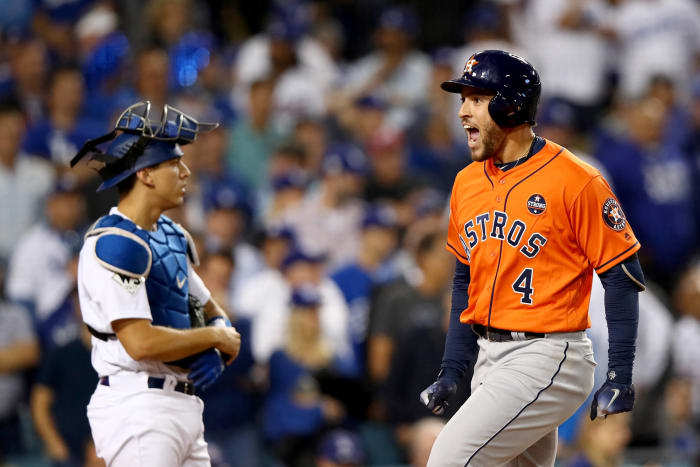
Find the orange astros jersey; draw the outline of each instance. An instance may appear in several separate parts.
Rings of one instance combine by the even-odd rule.
[[[461,313],[460,321],[514,331],[547,332],[566,332],[582,330],[590,326],[588,311],[593,269],[600,275],[641,248],[612,190],[598,171],[555,143],[546,140],[544,147],[527,160],[505,172],[494,165],[493,159],[472,163],[458,173],[452,189],[447,247],[459,260],[470,267],[471,274],[468,308]]]

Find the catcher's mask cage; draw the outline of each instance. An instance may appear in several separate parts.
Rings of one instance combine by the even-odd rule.
[[[114,186],[137,171],[183,155],[179,146],[191,143],[195,140],[198,134],[212,131],[218,127],[219,123],[200,122],[181,111],[166,104],[163,108],[160,120],[151,119],[151,104],[149,100],[130,105],[118,118],[114,128],[110,133],[87,141],[70,163],[71,168],[88,155],[88,165],[98,171],[103,181],[97,192]],[[99,145],[114,140],[104,152]]]

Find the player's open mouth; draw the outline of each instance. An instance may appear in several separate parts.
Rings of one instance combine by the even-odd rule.
[[[476,143],[478,141],[480,132],[478,129],[469,125],[464,124],[463,126],[467,133],[468,137],[468,142],[472,144]]]

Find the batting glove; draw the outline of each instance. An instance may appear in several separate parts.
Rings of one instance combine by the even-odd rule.
[[[621,384],[607,380],[594,395],[591,405],[590,416],[591,420],[601,417],[605,418],[608,415],[618,413],[631,411],[634,405],[635,391],[633,384]]]
[[[436,415],[442,415],[445,411],[448,405],[448,399],[454,395],[457,391],[457,383],[450,378],[444,376],[439,378],[432,384],[420,393],[420,399],[423,404]]]
[[[198,390],[204,391],[214,383],[220,376],[223,372],[225,366],[220,353],[217,349],[209,349],[199,355],[190,368],[190,372],[188,376]]]

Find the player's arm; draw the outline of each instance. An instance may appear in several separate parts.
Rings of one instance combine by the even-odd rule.
[[[468,302],[468,288],[470,280],[470,270],[468,266],[457,259],[453,281],[452,298],[449,325],[441,367],[436,381],[429,387],[421,393],[420,398],[424,405],[438,415],[443,413],[447,405],[447,400],[456,392],[458,382],[463,378],[471,360],[475,355],[477,347],[476,343],[477,338],[470,326],[460,322],[460,316],[463,310],[467,308]]]
[[[175,361],[206,350],[213,347],[230,356],[228,363],[232,362],[240,348],[240,334],[232,327],[207,326],[202,328],[181,330],[160,326],[154,326],[148,319],[121,319],[112,322],[112,327],[121,343],[129,355],[135,360],[142,360]]]
[[[632,410],[635,396],[632,380],[632,370],[634,361],[639,313],[638,293],[645,289],[643,273],[636,253],[599,276],[605,290],[604,303],[609,336],[608,369],[606,381],[596,393],[591,406],[591,419],[616,413]]]
[[[607,379],[600,389],[595,393],[591,407],[591,418],[631,410],[634,402],[634,387],[632,383],[632,369],[637,331],[638,311],[638,292],[644,289],[644,279],[636,253],[640,246],[626,218],[622,207],[603,178],[598,175],[591,178],[572,203],[569,215],[578,244],[599,276],[605,290],[606,319],[608,324],[610,347],[609,354],[610,368]]]

